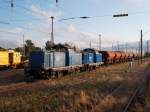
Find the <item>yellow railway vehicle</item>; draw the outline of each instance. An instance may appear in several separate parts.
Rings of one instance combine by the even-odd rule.
[[[6,51],[0,51],[0,68],[10,67],[8,66],[10,66],[8,52]]]
[[[8,51],[0,51],[0,69],[5,68],[9,68],[7,67],[12,68],[17,68],[17,66],[20,66],[21,62],[21,54],[18,52],[12,51],[14,50],[10,50]]]

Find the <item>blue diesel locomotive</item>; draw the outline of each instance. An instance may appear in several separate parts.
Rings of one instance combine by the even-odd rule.
[[[55,76],[60,77],[58,76],[64,75],[68,73],[84,71],[89,70],[95,69],[98,65],[99,66],[103,64],[102,58],[102,54],[98,52],[93,49],[88,48],[86,49],[85,49],[81,52],[75,52],[74,50],[70,49],[68,49],[64,51],[37,51],[33,52],[30,54],[29,63],[29,71],[30,75],[37,76],[48,77]]]

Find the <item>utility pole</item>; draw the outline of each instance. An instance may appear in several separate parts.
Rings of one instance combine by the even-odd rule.
[[[146,41],[144,48],[144,52],[143,50],[144,58],[146,56],[147,48],[147,43]]]
[[[127,53],[127,42],[125,45],[126,51]]]
[[[91,47],[91,39],[90,41],[90,49]]]
[[[112,44],[112,52],[114,47],[112,42]]]
[[[54,45],[54,32],[53,28],[55,28],[53,26],[54,22],[53,24],[54,17],[52,16],[50,17],[52,22],[52,26],[51,37],[51,41]]]
[[[147,57],[149,57],[149,39],[147,42]]]
[[[143,52],[143,31],[141,29],[141,38],[140,43],[141,47],[140,45],[141,49],[141,64],[142,64]]]
[[[23,56],[25,56],[25,44],[24,37],[24,33],[23,35]]]
[[[138,64],[140,64],[140,53],[141,49],[140,48],[141,43],[139,39],[138,46]]]
[[[99,36],[99,50],[101,51],[102,50],[101,47],[101,33]]]
[[[13,0],[11,0],[11,8],[15,7],[14,6]]]
[[[120,50],[119,45],[119,41],[117,41],[118,51]]]

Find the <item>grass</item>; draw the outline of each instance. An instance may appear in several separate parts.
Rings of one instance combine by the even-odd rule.
[[[89,73],[87,73],[89,72],[76,74],[72,76],[68,76],[60,78],[60,79],[45,81],[42,84],[46,85],[46,88],[37,90],[32,92],[32,87],[30,91],[28,88],[24,88],[25,91],[18,90],[15,94],[10,95],[11,93],[1,96],[0,97],[0,112],[74,112],[95,111],[99,111],[98,106],[105,95],[111,91],[121,83],[127,80],[130,75],[140,68],[136,63],[133,69],[134,70],[129,71],[127,70],[128,68],[128,64],[120,64],[122,65],[118,65],[104,68],[93,71]],[[109,96],[107,102],[103,105],[108,106],[108,105],[112,106],[112,102],[109,102],[109,99],[113,99],[110,101],[112,101],[116,100],[111,96]],[[142,66],[143,69],[146,66]],[[132,79],[134,78],[133,76]]]

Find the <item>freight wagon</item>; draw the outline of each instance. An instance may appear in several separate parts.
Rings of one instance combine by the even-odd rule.
[[[125,52],[118,51],[121,53],[120,63],[125,62],[126,56]]]
[[[126,52],[128,53],[121,51],[100,51],[98,52],[102,53],[103,57],[103,61],[105,65],[117,63],[120,63],[130,61],[133,59],[136,59],[136,55],[133,53]]]
[[[115,58],[116,60],[116,53],[112,51],[100,51],[98,52],[102,54],[102,59],[105,65],[110,64],[112,64],[116,62]]]
[[[121,62],[122,54],[121,52],[117,52],[116,50],[115,55],[116,53],[115,62],[116,63],[117,63]]]

